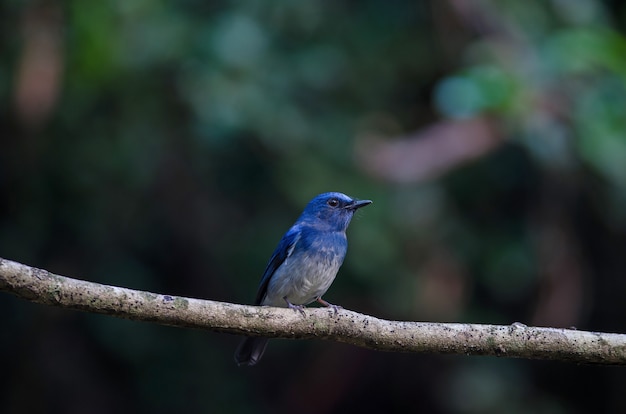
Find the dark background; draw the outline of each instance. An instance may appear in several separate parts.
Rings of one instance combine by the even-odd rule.
[[[350,252],[326,299],[349,309],[387,319],[537,325],[614,332],[626,332],[626,7],[619,1],[569,0],[535,1],[197,1],[124,1],[91,2],[4,1],[0,11],[0,256],[71,277],[155,292],[250,304],[271,251],[311,197],[327,190],[375,200],[373,205],[359,212],[348,232]],[[321,341],[273,341],[260,365],[252,369],[237,368],[231,359],[239,337],[159,326],[39,306],[2,293],[0,411],[4,413],[219,412],[308,412],[547,413],[626,412],[626,373],[623,369],[523,360],[382,353]]]

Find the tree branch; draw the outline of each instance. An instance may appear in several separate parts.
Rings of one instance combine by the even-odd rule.
[[[305,315],[288,309],[250,306],[151,293],[68,278],[12,261],[0,258],[0,290],[33,302],[134,320],[153,322],[170,326],[195,328],[227,333],[278,338],[303,339],[316,338],[336,341],[381,351],[499,356],[616,365],[626,365],[626,335],[561,329],[530,327],[516,323],[509,326],[470,324],[388,321],[346,310],[340,310],[335,314],[331,309],[319,308],[307,309]]]

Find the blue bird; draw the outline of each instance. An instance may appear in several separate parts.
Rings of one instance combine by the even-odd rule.
[[[303,306],[315,301],[336,311],[340,307],[326,302],[322,298],[334,280],[337,273],[344,260],[347,249],[346,230],[356,210],[373,203],[369,200],[356,200],[336,191],[318,195],[311,200],[293,226],[285,233],[271,257],[260,282],[256,298],[255,305],[287,307],[303,313]],[[255,337],[248,337],[241,342],[235,354],[235,360],[238,365],[255,365],[263,355],[269,338]]]

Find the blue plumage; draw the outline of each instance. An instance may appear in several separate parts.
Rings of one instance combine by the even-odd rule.
[[[318,195],[310,201],[294,225],[285,233],[271,257],[260,282],[255,303],[259,305],[286,307],[301,311],[304,305],[317,301],[325,306],[339,308],[330,304],[321,298],[331,285],[345,257],[347,249],[347,240],[345,232],[356,210],[371,203],[370,200],[355,200],[341,193],[333,192]],[[268,338],[245,338],[236,351],[235,360],[238,365],[255,365],[261,357],[267,345]]]

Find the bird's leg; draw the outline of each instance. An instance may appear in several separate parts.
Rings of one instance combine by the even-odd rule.
[[[333,309],[335,314],[337,314],[340,309],[342,309],[342,307],[341,306],[332,304],[326,301],[320,297],[319,296],[316,300],[316,301],[324,306],[329,307]]]
[[[286,296],[282,298],[284,299],[287,304],[289,308],[295,310],[293,311],[298,311],[305,315],[304,309],[304,305],[295,305],[290,302],[287,298],[287,296]]]

